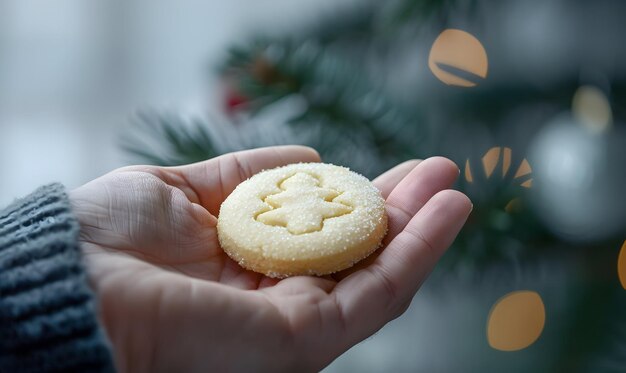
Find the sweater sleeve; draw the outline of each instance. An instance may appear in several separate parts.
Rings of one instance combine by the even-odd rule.
[[[78,246],[79,225],[72,214],[68,198],[61,184],[52,184],[40,188],[28,197],[17,201],[4,210],[0,211],[0,372],[110,372],[114,371],[109,345],[104,332],[97,320],[94,294],[89,287]]]

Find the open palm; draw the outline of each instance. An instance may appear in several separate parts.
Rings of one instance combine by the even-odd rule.
[[[196,164],[178,167],[133,166],[114,171],[71,192],[70,198],[81,225],[81,241],[90,280],[99,298],[100,315],[115,351],[116,365],[120,371],[280,371],[315,371],[324,367],[342,353],[404,312],[418,288],[461,228],[471,209],[469,199],[459,192],[447,190],[458,176],[458,169],[451,161],[441,158],[405,162],[373,180],[386,200],[389,229],[384,248],[354,268],[324,278],[301,276],[277,280],[243,269],[223,252],[217,239],[216,226],[219,206],[240,182],[262,170],[291,163],[320,161],[317,152],[307,147],[285,146],[258,149],[229,154]]]

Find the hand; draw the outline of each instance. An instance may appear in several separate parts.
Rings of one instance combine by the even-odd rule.
[[[291,163],[320,161],[313,149],[297,146],[285,146],[258,149],[229,154],[196,164],[178,167],[133,166],[116,170],[71,192],[70,198],[81,225],[81,243],[90,280],[98,297],[100,316],[112,343],[117,367],[121,371],[139,372],[178,371],[318,371],[356,343],[371,335],[407,309],[415,293],[463,225],[471,209],[471,202],[460,192],[447,190],[458,176],[458,168],[446,158],[433,158],[423,161],[408,161],[379,176],[374,182],[386,200],[389,228],[383,248],[353,268],[325,278],[302,276],[278,280],[245,270],[225,255],[217,242],[216,223],[220,205],[239,183],[261,170]]]

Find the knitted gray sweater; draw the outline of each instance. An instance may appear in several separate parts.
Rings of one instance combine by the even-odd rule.
[[[14,203],[0,212],[0,372],[110,372],[114,370],[109,346],[104,333],[97,320],[93,294],[88,285],[78,246],[79,225],[72,214],[67,196],[61,184],[52,184],[39,189],[29,196]]]

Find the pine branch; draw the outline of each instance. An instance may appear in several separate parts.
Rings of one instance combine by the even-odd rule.
[[[173,115],[161,115],[154,112],[145,112],[138,112],[131,122],[135,127],[135,132],[128,137],[121,139],[121,147],[129,153],[142,160],[152,164],[170,166],[192,163],[208,159],[220,154],[206,125],[198,120],[187,123],[177,116]]]
[[[299,45],[288,40],[274,43],[255,42],[252,47],[233,49],[224,69],[234,76],[239,83],[238,87],[244,96],[251,98],[250,111],[253,115],[272,104],[289,96],[296,95],[306,100],[307,110],[299,116],[290,118],[289,123],[296,125],[313,121],[325,123],[329,126],[341,127],[351,131],[357,131],[373,140],[375,149],[385,156],[401,159],[425,155],[420,150],[420,144],[426,138],[417,109],[410,114],[398,105],[391,102],[385,93],[368,79],[366,73],[344,60],[337,54],[314,41]]]

